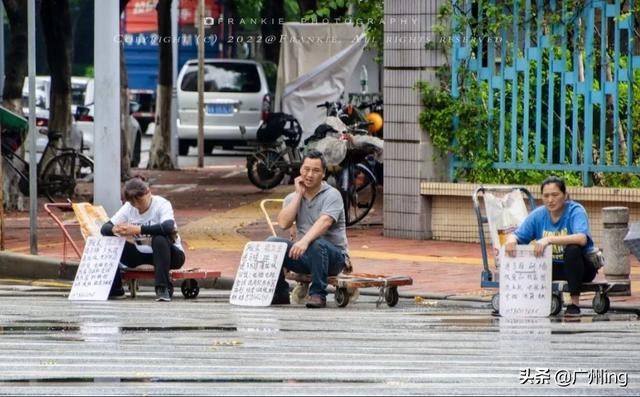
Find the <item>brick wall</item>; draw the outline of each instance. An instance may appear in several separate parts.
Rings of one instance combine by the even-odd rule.
[[[436,183],[424,181],[421,185],[421,194],[430,197],[432,201],[432,209],[431,226],[433,240],[442,240],[468,242],[479,242],[478,223],[473,207],[472,196],[473,192],[479,185],[448,183]],[[570,198],[582,204],[587,211],[594,240],[598,246],[602,246],[602,208],[616,206],[629,207],[630,223],[640,222],[640,189],[597,188],[567,187]],[[539,186],[526,186],[540,205]],[[485,236],[489,236],[488,228],[485,224]]]

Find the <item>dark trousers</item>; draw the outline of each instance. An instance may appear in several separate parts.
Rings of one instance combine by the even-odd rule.
[[[156,287],[168,287],[170,282],[169,277],[169,273],[170,269],[178,269],[182,267],[185,261],[185,254],[179,249],[172,244],[166,236],[153,236],[151,244],[152,249],[152,253],[143,253],[139,251],[134,243],[126,242],[124,248],[120,261],[124,265],[131,268],[134,268],[144,264],[149,264],[154,266]],[[117,271],[115,275],[111,290],[113,292],[122,288],[122,281],[120,271]]]
[[[285,256],[283,267],[291,271],[301,274],[311,274],[311,284],[309,288],[309,295],[317,295],[326,298],[327,278],[338,274],[344,269],[346,260],[345,255],[341,250],[329,241],[322,239],[315,239],[309,246],[304,254],[297,260],[289,259],[289,251],[294,243],[290,240],[277,237],[269,237],[266,241],[277,242],[285,242],[288,246]],[[275,294],[280,296],[289,294],[289,285],[285,279],[284,272],[281,272],[276,287]]]
[[[553,280],[567,280],[570,295],[576,295],[580,293],[582,283],[589,282],[593,280],[597,274],[597,270],[588,258],[583,254],[581,245],[567,245],[564,250],[564,256],[563,254],[564,263],[558,262],[553,262]]]

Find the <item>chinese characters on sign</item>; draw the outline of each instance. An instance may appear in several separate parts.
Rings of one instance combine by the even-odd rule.
[[[534,247],[530,245],[518,245],[516,257],[506,255],[503,248],[500,253],[500,261],[501,265],[499,278],[500,290],[500,300],[499,304],[501,317],[545,317],[550,314],[552,289],[552,268],[551,249],[546,249],[543,256],[535,257],[533,251]]]
[[[93,236],[87,238],[83,253],[73,284],[68,300],[107,300],[115,274],[118,268],[119,261],[124,247],[125,239],[118,237],[99,237]]]
[[[250,242],[245,245],[230,297],[230,303],[235,305],[246,306],[269,306],[273,297],[276,285],[282,266],[287,247],[287,243],[273,242]]]

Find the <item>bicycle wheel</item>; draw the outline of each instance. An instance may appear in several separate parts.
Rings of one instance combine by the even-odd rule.
[[[53,202],[69,199],[73,201],[82,202],[82,201],[93,202],[94,163],[91,159],[81,154],[72,152],[70,153],[62,153],[52,158],[45,166],[41,175],[41,179],[40,186],[44,195]]]
[[[270,189],[278,185],[283,179],[285,175],[285,172],[282,166],[284,161],[281,155],[278,151],[271,149],[259,151],[250,156],[247,161],[247,171],[248,177],[252,184],[261,189]]]
[[[356,164],[353,168],[353,172],[349,172],[349,184],[347,192],[343,192],[343,197],[345,209],[345,216],[346,226],[351,226],[361,221],[370,211],[375,203],[376,193],[376,181],[374,176],[370,170],[363,164]]]

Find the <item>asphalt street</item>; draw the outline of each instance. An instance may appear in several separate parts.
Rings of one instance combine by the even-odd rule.
[[[346,307],[311,310],[297,305],[264,308],[231,306],[226,291],[203,290],[197,300],[185,300],[178,296],[170,304],[154,302],[152,290],[143,290],[137,299],[100,302],[72,302],[67,300],[68,289],[48,286],[0,285],[0,394],[25,395],[276,395],[280,394],[331,395],[432,395],[639,395],[640,389],[640,324],[636,315],[612,312],[602,316],[585,316],[573,321],[564,318],[512,320],[491,316],[486,304],[402,299],[397,307],[377,306],[373,297],[363,297]]]

